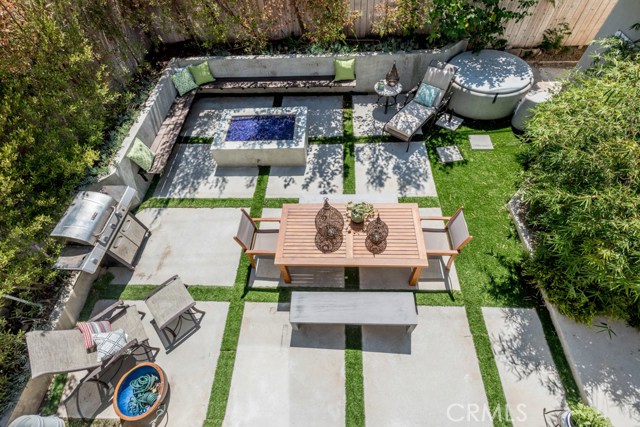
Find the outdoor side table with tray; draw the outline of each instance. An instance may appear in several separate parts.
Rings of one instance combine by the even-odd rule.
[[[384,112],[386,115],[389,107],[397,104],[397,96],[401,93],[402,89],[402,85],[398,82],[393,85],[389,85],[386,80],[380,80],[374,85],[374,89],[378,97],[376,103],[381,106],[380,99],[385,98],[384,106],[385,108]],[[393,103],[390,103],[390,98],[393,98]]]

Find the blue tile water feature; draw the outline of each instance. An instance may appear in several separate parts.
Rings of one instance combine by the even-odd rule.
[[[231,118],[229,127],[226,137],[226,141],[260,141],[283,140],[289,140],[293,139],[295,124],[295,115],[256,115],[252,116],[235,116]]]

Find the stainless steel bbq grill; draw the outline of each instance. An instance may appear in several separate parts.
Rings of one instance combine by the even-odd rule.
[[[94,274],[105,259],[112,259],[132,270],[136,261],[143,242],[150,233],[147,227],[129,212],[130,207],[138,201],[136,192],[132,187],[118,186],[105,186],[101,192],[84,191],[77,194],[72,203],[52,232],[51,236],[61,238],[69,243],[62,252],[53,268],[64,270],[78,270]]]

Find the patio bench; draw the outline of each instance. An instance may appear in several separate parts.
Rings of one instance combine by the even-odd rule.
[[[238,77],[218,78],[213,82],[205,84],[199,87],[198,91],[205,93],[215,92],[216,90],[235,89],[280,89],[301,88],[305,89],[318,88],[352,88],[356,87],[356,80],[340,81],[335,81],[333,76],[286,76],[284,77]]]
[[[181,97],[176,98],[168,112],[150,148],[155,154],[154,160],[150,170],[146,173],[153,174],[160,174],[164,169],[172,152],[173,148],[177,141],[181,130],[196,95],[196,91],[193,91]],[[140,173],[144,178],[144,171],[140,168]]]
[[[413,292],[312,292],[294,291],[291,296],[290,315],[290,322],[294,330],[298,330],[301,324],[330,324],[363,325],[406,326],[406,332],[411,333],[417,324],[417,312]]]

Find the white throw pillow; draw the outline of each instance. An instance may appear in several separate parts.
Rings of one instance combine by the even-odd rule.
[[[123,329],[119,329],[117,330],[95,334],[94,333],[93,338],[97,346],[97,357],[98,363],[113,355],[126,346],[127,342],[127,336]]]

